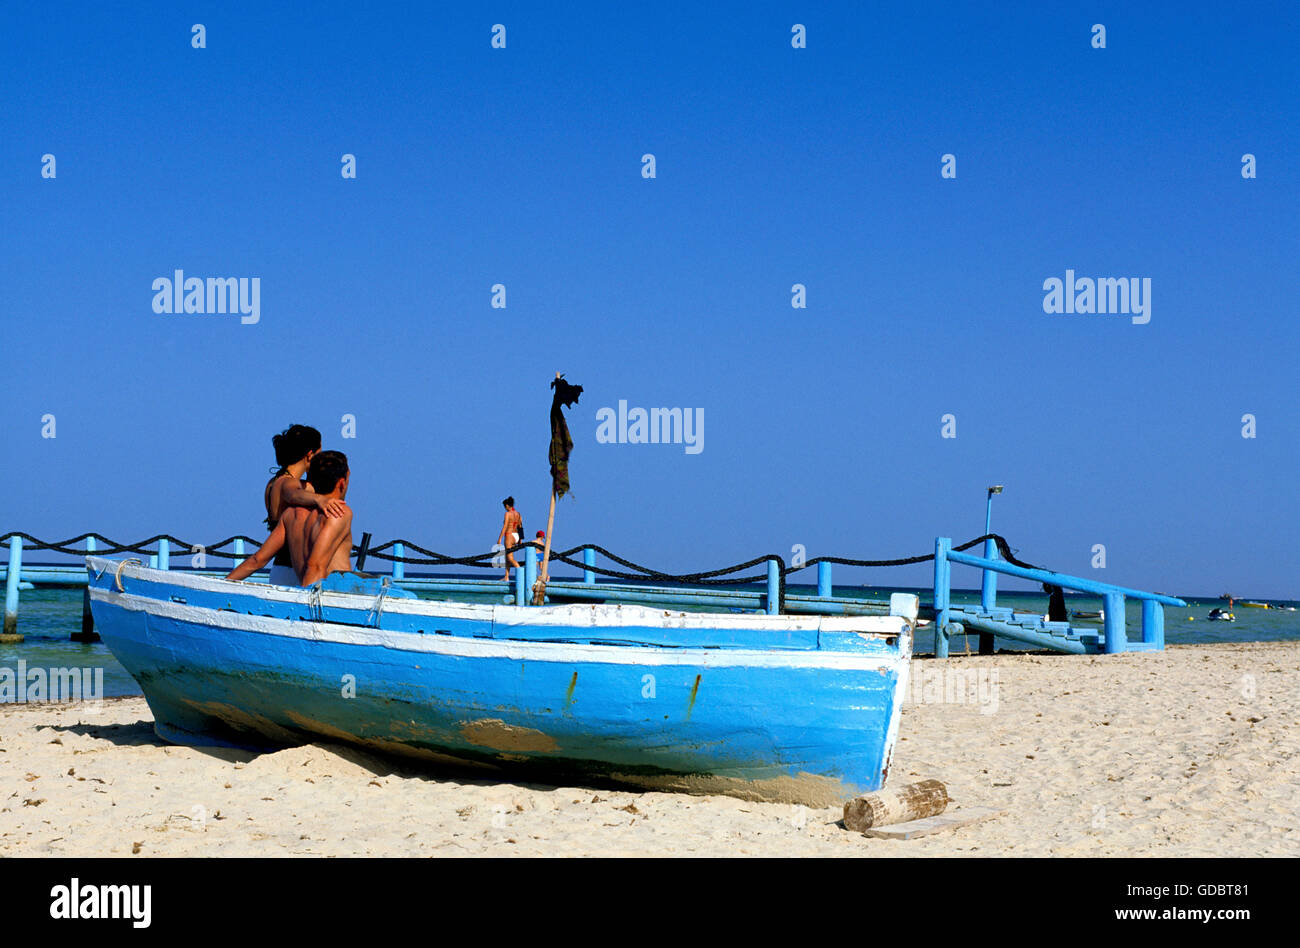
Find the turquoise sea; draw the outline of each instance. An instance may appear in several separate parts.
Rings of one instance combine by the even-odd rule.
[[[0,645],[0,668],[16,669],[18,660],[25,660],[27,668],[104,668],[104,697],[140,694],[139,688],[102,643],[74,643],[69,636],[81,626],[83,590],[79,589],[40,589],[22,591],[18,626],[26,641],[15,645]],[[1217,598],[1186,599],[1190,606],[1186,609],[1166,608],[1166,644],[1277,640],[1300,641],[1300,612],[1244,607],[1237,602],[1235,623],[1206,621],[1210,609],[1227,605]],[[999,591],[998,604],[1019,611],[1045,613],[1047,606],[1047,595]],[[835,586],[836,595],[873,599],[886,598],[893,588]],[[1101,602],[1095,597],[1067,596],[1067,607],[1072,611],[1098,611]],[[1140,637],[1140,603],[1129,601],[1127,618],[1130,638]],[[978,650],[977,636],[955,638],[951,646],[953,654]],[[953,591],[954,603],[979,603],[979,590]],[[922,654],[931,651],[932,639],[928,628],[918,632],[916,651]],[[791,584],[789,592],[815,595],[816,588]],[[929,589],[909,589],[919,594],[924,604],[932,597]],[[998,648],[1021,648],[1017,643],[998,640]],[[1297,602],[1270,602],[1275,606],[1296,606]],[[494,597],[482,596],[479,601],[494,601]],[[1071,661],[1071,656],[1061,655],[1061,661]],[[1088,625],[1088,619],[1075,624]]]

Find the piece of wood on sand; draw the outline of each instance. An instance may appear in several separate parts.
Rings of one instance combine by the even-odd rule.
[[[858,832],[889,824],[895,824],[937,816],[943,813],[950,801],[944,784],[937,780],[930,779],[855,797],[845,804],[843,822],[847,829]]]
[[[904,840],[927,836],[980,822],[1004,815],[1006,811],[985,807],[972,807],[944,814],[892,825],[880,826],[862,831],[864,836],[875,838]]]

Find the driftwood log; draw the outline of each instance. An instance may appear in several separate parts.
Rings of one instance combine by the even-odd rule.
[[[875,827],[921,819],[942,814],[950,801],[944,784],[937,780],[930,779],[856,797],[845,804],[843,821],[846,828],[852,831],[859,832]]]

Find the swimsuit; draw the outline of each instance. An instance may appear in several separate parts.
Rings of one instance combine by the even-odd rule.
[[[301,585],[300,578],[291,565],[285,565],[275,562],[270,566],[268,581],[271,585],[297,587]]]

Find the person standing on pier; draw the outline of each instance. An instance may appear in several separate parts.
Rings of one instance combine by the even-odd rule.
[[[1049,602],[1047,620],[1053,622],[1068,622],[1069,618],[1068,612],[1065,604],[1064,591],[1062,587],[1052,584],[1042,583],[1043,590],[1049,593]]]
[[[497,542],[502,544],[508,550],[523,540],[522,516],[515,508],[513,496],[509,496],[502,502],[505,509],[504,521]],[[510,552],[505,554],[505,581],[509,581],[511,577],[511,568],[519,569],[519,565]]]

